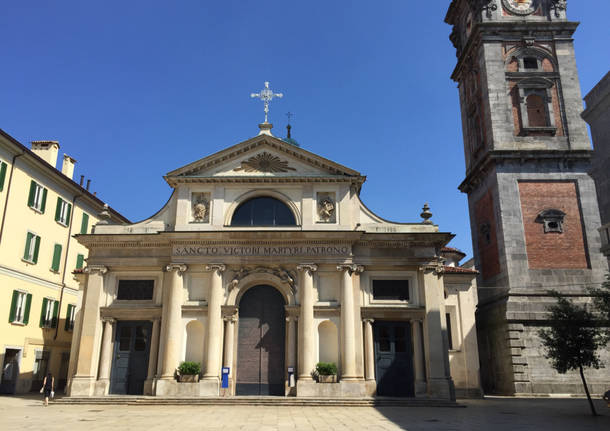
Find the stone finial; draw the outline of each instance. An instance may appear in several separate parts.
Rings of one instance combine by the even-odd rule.
[[[426,224],[432,224],[434,223],[430,220],[429,220],[432,216],[428,203],[425,203],[422,209],[423,209],[422,213],[419,215],[425,220],[421,223]]]
[[[99,220],[97,224],[110,224],[111,215],[110,214],[108,204],[104,204],[102,211],[98,214],[98,218]]]

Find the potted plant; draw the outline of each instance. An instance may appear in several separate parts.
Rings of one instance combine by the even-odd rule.
[[[199,375],[201,372],[201,365],[197,362],[185,361],[180,364],[178,368],[178,374],[180,382],[188,382],[193,383],[199,381]]]
[[[337,383],[337,365],[334,363],[319,362],[316,366],[316,373],[318,377],[318,383]]]

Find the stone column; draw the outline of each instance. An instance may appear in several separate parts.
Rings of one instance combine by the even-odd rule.
[[[222,274],[226,269],[225,264],[211,264],[206,266],[206,271],[212,271],[212,278],[208,298],[208,331],[206,339],[206,363],[205,372],[203,378],[210,380],[219,380],[221,370],[222,340],[222,307],[223,297]]]
[[[235,315],[224,316],[225,327],[224,358],[224,367],[230,367],[230,376],[234,376],[233,364],[233,360],[234,352],[233,354],[234,340],[234,328],[236,320]]]
[[[151,380],[155,378],[157,373],[156,374],[157,366],[159,341],[160,329],[160,318],[154,318],[153,321],[150,349],[149,356],[149,362],[148,367],[147,380]]]
[[[114,347],[113,342],[113,332],[115,319],[109,318],[103,318],[104,326],[100,358],[99,375],[98,379],[109,381]]]
[[[71,396],[92,396],[99,363],[99,356],[102,332],[102,323],[99,316],[99,310],[104,292],[104,276],[108,271],[107,267],[100,265],[90,265],[85,268],[84,272],[88,275],[87,282],[83,295],[83,301],[81,309],[82,317],[80,332],[79,349],[78,357],[76,361],[76,370],[75,375],[72,380],[70,391]]]
[[[364,345],[365,353],[365,380],[375,380],[375,367],[374,352],[373,333],[372,324],[374,320],[372,319],[364,319],[364,335],[365,341]]]
[[[163,322],[165,338],[165,347],[163,353],[161,372],[160,379],[173,379],[179,360],[182,347],[182,329],[181,325],[183,296],[183,274],[189,268],[184,264],[177,264],[173,263],[166,266],[166,275],[164,285],[164,291],[163,306],[166,310]]]
[[[421,320],[412,320],[411,323],[412,332],[413,354],[415,381],[415,389],[416,395],[421,395],[425,394],[426,387],[425,374],[425,362],[421,333]]]
[[[296,346],[297,336],[296,332],[297,316],[286,316],[287,328],[287,367],[296,367]]]
[[[299,380],[312,380],[311,372],[315,369],[314,319],[314,288],[313,277],[314,273],[317,269],[317,265],[313,264],[303,264],[297,266],[297,270],[303,272],[302,281],[300,291],[301,295],[301,306],[299,323],[298,327],[299,331],[298,343],[299,349],[299,365],[298,376]]]
[[[341,380],[358,380],[356,368],[356,341],[354,296],[354,292],[352,280],[352,274],[356,272],[361,273],[365,269],[362,265],[338,265],[336,270],[342,271],[341,292],[341,342],[342,352],[341,356],[342,366],[342,371]]]
[[[454,391],[449,369],[448,349],[443,334],[444,304],[444,295],[442,279],[442,265],[430,265],[422,268],[424,288],[425,302],[424,338],[428,365],[428,380],[427,385],[428,395],[433,398],[448,399],[454,399]]]

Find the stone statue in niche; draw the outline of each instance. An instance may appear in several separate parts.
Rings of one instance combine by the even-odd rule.
[[[318,214],[321,222],[330,223],[334,223],[336,220],[336,205],[332,197],[328,194],[321,195],[320,193],[318,201]]]
[[[206,193],[194,193],[192,196],[192,211],[193,221],[199,223],[205,223],[209,222],[209,198]]]

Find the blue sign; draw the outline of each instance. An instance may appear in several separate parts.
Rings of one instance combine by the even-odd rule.
[[[222,376],[221,387],[223,388],[227,388],[229,387],[229,383],[228,379],[230,371],[230,368],[228,367],[223,367],[222,370]]]

